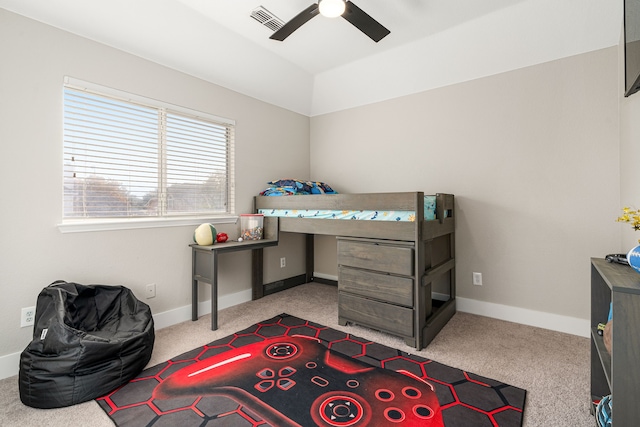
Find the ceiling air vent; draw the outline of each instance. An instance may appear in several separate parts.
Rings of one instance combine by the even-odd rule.
[[[259,6],[251,12],[251,17],[253,18],[271,30],[276,31],[280,29],[285,23],[262,6]]]

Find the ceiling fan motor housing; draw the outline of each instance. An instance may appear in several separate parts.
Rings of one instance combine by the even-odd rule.
[[[336,4],[343,9],[342,13],[334,16],[341,16],[374,41],[378,42],[383,38],[390,34],[389,30],[357,6],[352,1],[336,0],[319,0],[318,4],[314,3],[301,12],[272,34],[270,38],[279,41],[283,41],[290,35],[304,24],[314,17],[319,14],[324,14],[324,9],[326,5]]]

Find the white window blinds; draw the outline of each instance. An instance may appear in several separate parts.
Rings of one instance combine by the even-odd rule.
[[[64,219],[96,218],[157,217],[228,214],[233,211],[233,146],[234,122],[137,97],[107,94],[66,83],[64,90]]]

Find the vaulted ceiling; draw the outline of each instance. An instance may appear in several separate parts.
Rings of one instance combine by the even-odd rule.
[[[612,46],[619,44],[622,19],[622,0],[354,0],[355,4],[392,32],[377,44],[344,19],[316,16],[282,42],[269,39],[274,30],[252,17],[252,13],[269,14],[281,25],[312,4],[311,0],[0,0],[0,7],[151,60],[270,103],[310,116],[348,108]]]

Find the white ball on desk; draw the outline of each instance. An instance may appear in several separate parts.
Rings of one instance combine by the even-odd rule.
[[[203,223],[196,228],[193,235],[193,239],[198,245],[209,246],[214,244],[216,239],[217,231],[213,225],[209,223]]]
[[[238,242],[242,242],[243,241],[242,237],[239,237],[238,240]]]

